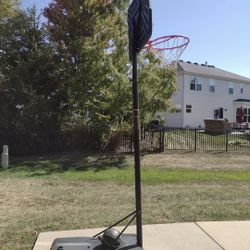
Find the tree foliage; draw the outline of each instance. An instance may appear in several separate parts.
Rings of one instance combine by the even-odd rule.
[[[48,19],[48,26],[51,40],[57,44],[58,53],[60,54],[67,70],[70,89],[71,100],[76,112],[82,117],[84,122],[96,128],[100,127],[103,130],[108,130],[123,127],[127,124],[131,123],[131,81],[130,76],[131,66],[128,60],[127,14],[128,1],[113,1],[112,4],[103,5],[101,1],[94,0],[90,1],[82,0],[69,1],[65,0],[54,0],[45,11],[45,15]],[[156,111],[164,110],[169,104],[169,99],[174,90],[175,74],[160,67],[160,61],[151,53],[149,54],[145,53],[140,57],[139,77],[140,75],[142,119],[145,122],[150,119]]]
[[[23,129],[27,130],[58,129],[60,128],[64,113],[66,112],[67,98],[65,86],[62,79],[60,79],[60,62],[56,56],[53,47],[48,43],[45,32],[41,25],[35,9],[34,8],[26,12],[19,11],[19,13],[8,20],[3,30],[0,41],[0,66],[1,64],[0,73],[0,103],[0,113],[1,121],[0,125],[2,129],[13,130]]]
[[[19,4],[19,0],[1,0],[0,3],[0,22],[1,22],[6,19],[15,15],[18,10]]]
[[[141,117],[142,123],[150,121],[154,116],[158,112],[163,112],[167,110],[171,107],[170,99],[172,95],[176,90],[176,70],[166,67],[162,61],[165,59],[161,56],[159,57],[155,52],[151,51],[147,51],[141,56],[140,61],[139,79],[140,87],[141,109]]]
[[[127,1],[114,1],[112,5],[104,5],[97,1],[92,1],[80,0],[76,1],[54,0],[45,11],[45,15],[48,19],[48,29],[50,33],[51,39],[57,46],[58,53],[59,53],[66,69],[65,74],[68,81],[72,107],[74,108],[74,113],[79,115],[84,123],[101,130],[101,134],[104,131],[120,125],[124,117],[124,114],[128,112],[128,104],[130,101],[130,84],[128,76],[128,58],[126,49],[127,43],[126,17],[121,14],[126,12]]]
[[[91,0],[53,0],[43,12],[47,21],[45,25],[41,25],[35,10],[31,9],[27,12],[17,11],[15,15],[9,15],[7,24],[2,27],[0,41],[0,128],[17,129],[21,128],[32,130],[58,129],[72,125],[73,123],[84,124],[94,129],[99,139],[112,130],[131,126],[132,120],[132,101],[131,64],[128,57],[127,12],[129,1],[115,0],[111,1]],[[156,112],[166,110],[169,105],[169,99],[175,90],[175,72],[162,68],[160,59],[153,53],[144,51],[140,56],[138,65],[141,102],[141,119],[143,123],[151,119]]]

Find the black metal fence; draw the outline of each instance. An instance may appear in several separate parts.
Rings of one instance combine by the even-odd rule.
[[[169,129],[164,132],[164,150],[179,150],[210,151],[208,150],[215,151],[250,151],[250,130],[234,130],[224,134],[216,134],[218,135],[207,134],[204,130],[194,129],[193,130],[189,129]]]
[[[107,143],[105,147],[104,146],[104,151],[109,152],[115,152],[130,153],[134,151],[133,139],[133,135],[132,131],[118,131],[120,132],[115,132],[111,134],[109,138],[107,139]],[[164,137],[163,136],[163,132],[147,131],[142,131],[141,136],[140,147],[141,151],[153,152],[156,151],[162,151],[164,143],[163,141]]]
[[[142,151],[153,152],[158,151],[162,152],[165,150],[178,150],[201,151],[250,151],[250,130],[234,130],[228,133],[212,135],[207,133],[203,130],[197,129],[166,129],[162,130],[143,131],[141,134],[141,143],[140,143]],[[109,139],[109,143],[107,147],[106,146],[106,151],[113,152],[122,152],[126,153],[133,152],[133,143],[132,132],[115,132]]]
[[[205,133],[203,130],[193,129],[166,129],[163,131],[143,131],[141,134],[141,150],[149,152],[162,152],[165,150],[169,150],[210,151],[250,151],[250,130],[234,130],[227,134],[213,135]],[[91,150],[96,143],[95,140],[95,135],[86,129],[83,128],[70,131],[51,131],[32,133],[14,133],[0,132],[0,148],[3,145],[9,145],[9,151],[12,156],[25,156],[45,154],[50,154],[66,152],[73,152],[77,151],[84,152]],[[130,153],[134,151],[132,131],[117,131],[110,134],[95,150],[111,153]]]
[[[92,137],[91,133],[87,129],[79,129],[67,131],[52,131],[26,132],[0,132],[0,146],[4,145],[8,145],[11,156],[25,156],[45,154],[51,154],[64,152],[81,151],[87,150],[89,147],[89,142]]]
[[[95,152],[99,151],[111,153],[130,153],[134,151],[133,139],[133,135],[131,131],[117,131],[113,132],[107,137],[97,142],[97,138],[95,134],[84,128],[78,129],[67,131],[48,131],[28,133],[24,132],[13,133],[7,132],[0,132],[0,151],[3,145],[8,145],[11,156],[25,156],[60,153],[65,152],[89,152],[94,150]],[[160,151],[163,144],[163,138],[161,133],[145,131],[141,136],[141,151]]]

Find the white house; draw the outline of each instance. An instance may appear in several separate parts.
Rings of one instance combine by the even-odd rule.
[[[172,97],[172,101],[174,108],[172,112],[166,113],[168,112],[158,113],[162,118],[166,119],[166,123],[168,127],[196,128],[200,127],[204,127],[204,119],[213,118],[226,119],[230,122],[237,122],[240,112],[242,115],[242,107],[244,111],[244,121],[250,123],[250,79],[212,66],[207,64],[201,64],[179,61],[177,68],[177,80],[178,90]]]

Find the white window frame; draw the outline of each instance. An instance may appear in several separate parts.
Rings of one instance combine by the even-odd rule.
[[[209,92],[214,93],[215,91],[215,80],[213,79],[209,79]]]
[[[196,89],[196,85],[197,79],[195,76],[194,78],[190,80],[190,82],[189,87],[191,91],[195,91]],[[192,84],[192,88],[191,86]]]
[[[243,94],[244,92],[243,84],[240,84],[240,94]]]
[[[232,82],[229,82],[228,89],[228,94],[233,95],[234,93],[234,86]]]
[[[189,89],[192,91],[202,91],[202,81],[200,77],[194,77],[190,80],[189,85]],[[192,88],[191,86],[192,84]]]
[[[202,81],[201,77],[197,77],[196,80],[197,80],[196,83],[196,90],[198,91],[202,91]]]

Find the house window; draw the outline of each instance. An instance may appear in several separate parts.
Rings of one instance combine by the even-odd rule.
[[[192,105],[186,105],[186,113],[191,113],[192,111]]]
[[[241,84],[240,87],[240,92],[242,95],[244,91],[243,87],[243,84]]]
[[[191,79],[190,86],[190,90],[195,90],[196,83],[196,79],[195,77],[192,81]]]
[[[215,86],[210,85],[212,86],[209,87],[210,91],[211,92],[215,92]]]
[[[209,91],[211,92],[215,92],[215,80],[211,79],[209,81]]]
[[[202,86],[201,83],[197,83],[196,85],[196,89],[197,91],[201,91],[202,90]]]
[[[218,108],[220,109],[215,109],[214,112],[214,118],[217,119],[223,119],[224,114],[223,116],[224,110],[223,108]]]
[[[233,84],[231,81],[229,84],[228,92],[229,94],[233,94],[234,93]]]
[[[223,119],[223,113],[224,109],[223,108],[219,108],[219,119]]]
[[[190,90],[192,90],[201,91],[202,89],[202,87],[201,80],[196,77],[194,78],[190,81]]]
[[[244,122],[250,122],[250,108],[244,108]]]
[[[214,118],[217,119],[219,118],[219,111],[220,110],[216,109],[214,111]]]

